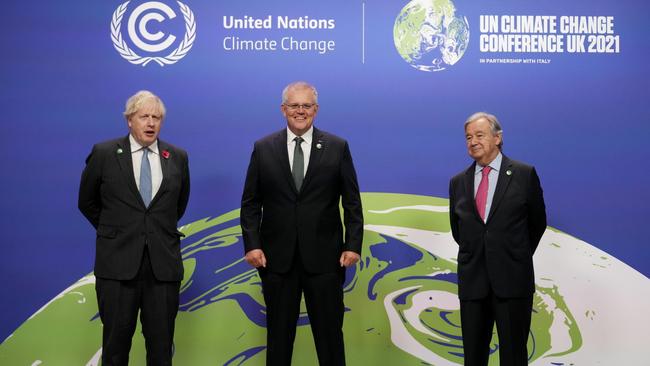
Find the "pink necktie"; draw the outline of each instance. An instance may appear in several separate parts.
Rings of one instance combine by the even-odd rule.
[[[482,170],[482,176],[477,192],[475,199],[476,206],[478,210],[480,216],[485,222],[485,218],[486,214],[485,211],[486,207],[488,190],[489,186],[489,173],[491,170],[491,166],[485,166]]]

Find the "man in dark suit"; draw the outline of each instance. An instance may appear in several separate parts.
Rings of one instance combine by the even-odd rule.
[[[247,262],[258,269],[262,282],[267,314],[267,365],[290,365],[302,293],[305,300],[320,365],[345,365],[345,359],[342,329],[344,308],[342,288],[346,267],[353,265],[360,259],[363,233],[363,216],[358,184],[347,141],[311,126],[318,110],[316,89],[306,82],[294,82],[283,90],[281,110],[287,121],[287,128],[256,141],[249,165],[241,205],[241,222]],[[339,200],[343,206],[345,231],[342,226],[339,208]]]
[[[480,112],[471,116],[465,123],[465,136],[469,154],[475,161],[468,169],[452,178],[450,184],[450,221],[453,237],[459,246],[458,261],[458,283],[465,364],[471,366],[488,366],[489,347],[495,321],[498,333],[500,366],[518,366],[527,364],[528,356],[526,345],[530,328],[533,295],[535,288],[532,256],[546,228],[545,205],[539,179],[534,167],[510,159],[501,153],[502,143],[502,130],[496,116]]]
[[[96,255],[94,271],[99,312],[103,325],[102,365],[127,365],[131,343],[139,310],[147,351],[147,365],[171,365],[174,325],[179,303],[179,286],[184,274],[180,251],[180,237],[184,235],[177,230],[177,225],[185,210],[189,198],[190,182],[187,155],[185,151],[158,139],[166,109],[158,97],[147,91],[140,91],[128,100],[124,114],[129,128],[128,136],[95,145],[87,159],[79,190],[79,208],[96,230]]]

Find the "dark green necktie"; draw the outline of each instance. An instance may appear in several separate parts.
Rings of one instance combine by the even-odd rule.
[[[294,138],[295,144],[293,159],[293,166],[292,173],[295,185],[298,192],[301,188],[304,177],[304,156],[303,152],[301,148],[301,143],[305,140],[301,137]]]

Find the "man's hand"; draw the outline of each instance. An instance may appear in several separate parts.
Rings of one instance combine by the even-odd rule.
[[[340,259],[340,263],[341,267],[348,267],[355,264],[359,261],[360,257],[360,255],[355,252],[351,251],[344,251],[341,255]]]
[[[246,253],[245,258],[246,262],[250,264],[252,266],[256,268],[261,267],[266,267],[266,259],[264,254],[262,250],[260,249],[254,249]]]

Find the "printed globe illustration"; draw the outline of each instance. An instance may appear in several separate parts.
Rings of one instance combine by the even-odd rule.
[[[440,71],[458,62],[463,55],[468,46],[470,33],[467,18],[454,15],[456,11],[454,4],[449,0],[413,0],[404,7],[396,19],[393,33],[395,46],[402,58],[412,66],[423,71]]]
[[[434,197],[386,193],[363,193],[362,197],[365,222],[362,260],[348,271],[344,287],[346,308],[344,328],[348,365],[463,365],[463,354],[456,272],[458,247],[451,236],[448,217],[448,200]],[[637,365],[647,361],[647,347],[650,300],[648,278],[596,248],[571,236],[548,228],[535,255],[536,289],[528,347],[530,365]],[[243,249],[238,209],[224,214],[196,221],[178,228],[187,235],[181,244],[186,276],[181,285],[181,304],[176,323],[174,365],[264,365],[266,339],[264,302],[258,273],[243,261]],[[101,354],[101,323],[98,317],[93,275],[89,274],[62,292],[28,319],[0,345],[0,365],[99,365]],[[293,365],[316,365],[317,361],[307,314],[303,311],[299,319]],[[138,327],[131,352],[131,365],[143,365],[145,359],[144,342]],[[491,345],[490,365],[498,365],[499,341],[495,335]]]

